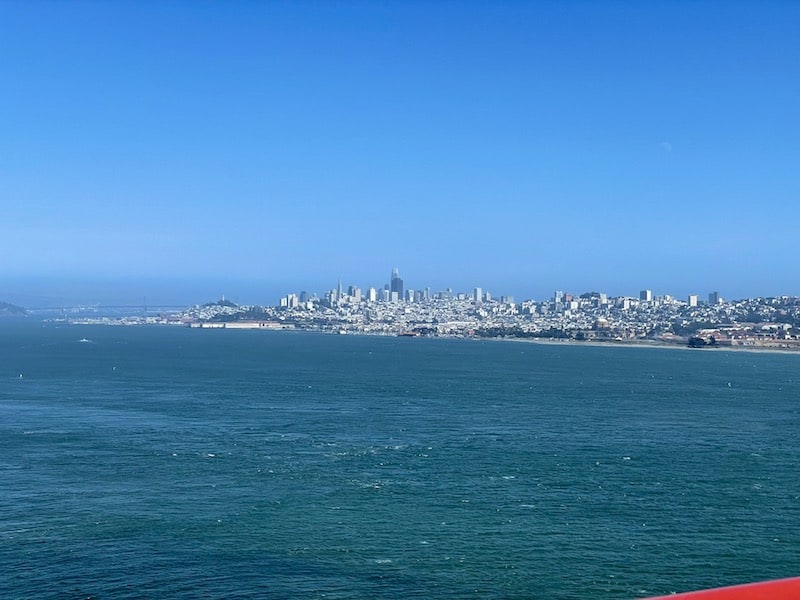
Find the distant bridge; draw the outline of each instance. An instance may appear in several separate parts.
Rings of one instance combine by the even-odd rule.
[[[182,310],[190,307],[187,305],[122,305],[111,305],[85,304],[87,305],[57,306],[26,308],[28,312],[58,311],[69,312],[81,311],[84,312],[91,311],[95,312],[108,311],[142,311],[153,312],[169,310]]]

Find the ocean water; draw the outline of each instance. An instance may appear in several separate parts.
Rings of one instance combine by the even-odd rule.
[[[7,322],[0,324],[0,598],[630,598],[800,574],[800,356],[707,350],[649,349],[458,340],[339,336],[300,333],[144,327],[62,326]]]

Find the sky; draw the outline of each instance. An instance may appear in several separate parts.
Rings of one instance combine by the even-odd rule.
[[[553,290],[635,295],[644,288],[678,297],[717,290],[726,298],[800,294],[798,235],[800,195],[800,2],[449,1],[0,2],[0,299],[30,305],[66,302],[194,304],[225,295],[245,303],[275,304],[287,292],[324,292],[337,284],[382,287],[397,266],[407,288],[470,290],[475,286],[519,299],[551,297]]]

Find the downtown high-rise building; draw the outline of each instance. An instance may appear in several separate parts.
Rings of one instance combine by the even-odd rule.
[[[397,293],[397,297],[400,299],[404,299],[403,288],[403,280],[400,278],[398,268],[396,267],[392,269],[390,281],[389,288],[390,293]]]

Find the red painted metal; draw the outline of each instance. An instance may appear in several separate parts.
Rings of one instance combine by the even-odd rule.
[[[676,594],[651,598],[648,600],[800,600],[800,577],[784,579],[699,591]]]

